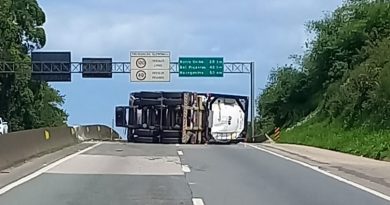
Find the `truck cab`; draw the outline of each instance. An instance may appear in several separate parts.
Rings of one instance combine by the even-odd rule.
[[[231,98],[224,98],[222,97],[217,99],[216,102],[211,105],[211,109],[209,111],[211,116],[210,127],[210,131],[211,136],[215,141],[220,142],[228,142],[237,140],[245,129],[245,113],[243,109],[242,110],[237,101]]]

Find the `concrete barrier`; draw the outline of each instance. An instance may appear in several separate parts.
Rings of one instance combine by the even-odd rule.
[[[105,125],[85,125],[83,126],[75,126],[73,127],[75,131],[77,138],[82,141],[94,140],[109,141],[121,139],[119,135],[116,131]]]
[[[3,135],[0,135],[0,170],[2,170],[25,161],[32,158],[56,151],[69,146],[85,141],[93,140],[104,141],[116,140],[120,138],[118,133],[113,130],[112,132],[110,127],[103,125],[89,125],[85,126],[66,127],[68,126],[52,128],[45,128],[15,132]]]
[[[11,133],[4,135],[0,135],[0,170],[7,168],[11,166],[22,162],[31,158],[35,157],[61,149],[78,143],[79,141],[71,131],[71,127],[58,127],[54,128],[46,128],[22,131],[18,132]]]

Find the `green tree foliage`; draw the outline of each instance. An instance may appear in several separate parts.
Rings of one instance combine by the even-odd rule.
[[[307,26],[308,30],[314,34],[314,39],[307,43],[307,49],[302,58],[295,58],[299,61],[293,66],[278,68],[271,73],[269,82],[260,97],[258,104],[261,125],[266,131],[274,126],[287,127],[301,120],[316,109],[320,110],[320,116],[331,121],[340,119],[344,124],[344,128],[351,128],[355,126],[363,126],[369,128],[390,128],[389,116],[390,112],[390,65],[390,0],[348,0],[333,12],[327,15],[321,20],[309,22]]]
[[[46,83],[31,81],[31,71],[29,66],[17,66],[15,74],[0,74],[0,115],[9,121],[12,130],[18,130],[36,128],[46,126],[55,126],[62,125],[67,118],[67,114],[56,106],[63,105],[64,99],[59,95],[58,91],[52,88]],[[29,54],[32,50],[41,48],[45,45],[46,39],[45,32],[42,26],[45,21],[45,14],[39,6],[36,0],[2,0],[0,7],[0,61],[30,62]]]
[[[308,101],[304,93],[308,92],[306,85],[307,83],[307,76],[302,72],[290,66],[285,66],[283,67],[279,67],[272,71],[270,77],[269,82],[260,99],[258,105],[258,109],[262,115],[261,123],[265,130],[269,130],[277,126],[288,126],[309,113],[311,109],[312,105],[308,105]]]
[[[341,117],[344,121],[345,127],[364,126],[371,128],[390,128],[390,106],[390,83],[390,38],[385,38],[374,45],[367,47],[365,52],[368,58],[345,75],[341,83],[337,83],[333,89],[329,89],[324,110],[328,112],[332,118]]]

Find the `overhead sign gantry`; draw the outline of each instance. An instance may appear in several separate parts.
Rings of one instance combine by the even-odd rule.
[[[222,77],[226,74],[249,74],[250,78],[249,85],[251,102],[251,122],[255,121],[254,112],[255,114],[255,95],[254,91],[255,83],[255,66],[254,62],[225,62],[222,57],[179,57],[179,62],[171,62],[169,51],[136,51],[130,52],[130,62],[116,62],[109,58],[83,58],[81,62],[71,62],[71,52],[32,52],[31,57],[31,62],[0,62],[0,74],[12,74],[21,68],[31,67],[33,80],[52,82],[71,82],[71,73],[81,73],[83,78],[111,78],[113,73],[121,73],[130,74],[130,82],[171,82],[170,74],[179,74],[179,77]],[[254,126],[251,126],[251,134],[255,132]]]

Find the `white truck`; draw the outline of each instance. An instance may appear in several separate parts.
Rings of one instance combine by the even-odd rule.
[[[8,132],[8,123],[4,121],[3,120],[0,116],[0,135],[5,134],[9,133]]]

